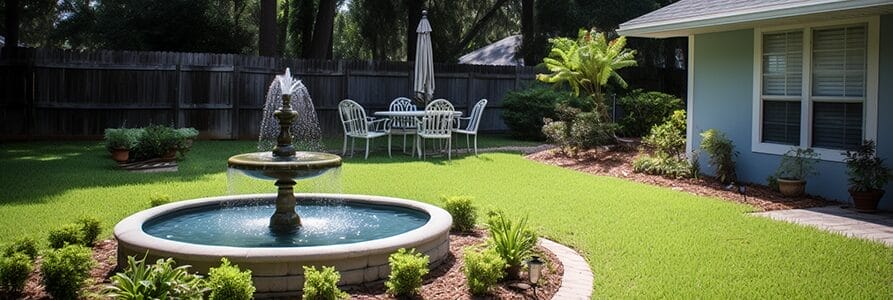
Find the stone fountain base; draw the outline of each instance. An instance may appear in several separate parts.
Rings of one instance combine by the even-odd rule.
[[[123,220],[115,227],[115,236],[118,241],[118,268],[126,266],[128,256],[142,257],[147,254],[150,261],[170,257],[175,259],[178,264],[192,265],[192,271],[207,275],[209,268],[218,266],[222,256],[242,268],[251,270],[258,297],[286,297],[296,294],[304,287],[303,266],[334,266],[341,274],[340,286],[385,280],[390,272],[387,257],[401,248],[413,248],[429,256],[431,268],[440,264],[449,252],[449,232],[452,222],[451,216],[444,210],[435,206],[410,200],[376,196],[335,194],[296,194],[299,202],[303,198],[325,198],[348,202],[402,207],[422,211],[430,216],[429,221],[423,226],[399,235],[363,242],[328,246],[251,248],[203,245],[179,242],[151,236],[142,230],[144,222],[159,216],[192,208],[214,205],[231,205],[246,201],[275,201],[276,194],[213,197],[173,203],[142,211]]]

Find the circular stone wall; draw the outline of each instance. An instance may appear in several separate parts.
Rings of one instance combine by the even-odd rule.
[[[148,253],[148,259],[152,262],[159,258],[173,257],[179,265],[192,265],[192,271],[207,275],[209,268],[219,265],[221,257],[225,257],[242,269],[251,269],[258,296],[284,296],[296,293],[303,287],[303,266],[334,266],[341,274],[339,285],[358,284],[386,279],[389,273],[388,256],[401,248],[414,248],[430,257],[430,268],[438,266],[449,252],[449,232],[452,222],[451,216],[441,208],[424,203],[402,199],[376,196],[337,194],[296,194],[298,200],[309,198],[322,198],[362,204],[393,206],[413,209],[427,213],[431,218],[423,226],[401,234],[376,240],[347,244],[304,247],[258,247],[254,248],[202,245],[164,239],[149,235],[143,229],[143,224],[154,218],[187,209],[219,205],[235,205],[248,201],[273,203],[276,194],[213,197],[177,202],[142,211],[128,217],[117,224],[114,231],[118,244],[118,269],[126,267],[128,256],[142,257]]]

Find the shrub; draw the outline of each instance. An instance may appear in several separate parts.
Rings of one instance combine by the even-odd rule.
[[[715,129],[710,129],[701,133],[702,140],[700,148],[704,150],[709,155],[709,159],[708,163],[715,168],[717,177],[722,183],[727,184],[735,182],[737,178],[734,159],[737,153],[734,149],[733,143],[721,132]]]
[[[0,257],[0,290],[2,290],[8,295],[14,296],[19,294],[23,289],[28,278],[33,269],[32,260],[27,254],[17,252],[10,256]]]
[[[856,150],[844,152],[847,168],[848,180],[850,189],[861,192],[875,190],[882,190],[889,180],[891,173],[890,169],[884,164],[884,160],[876,155],[876,149],[875,142],[871,140],[865,140]]]
[[[150,199],[149,203],[151,207],[154,207],[170,203],[171,201],[171,196],[164,194],[157,193],[153,193],[150,195]]]
[[[56,299],[73,299],[77,298],[80,291],[85,285],[91,270],[95,263],[90,249],[80,245],[69,245],[60,249],[49,251],[44,254],[42,263],[40,268],[42,275],[42,281],[48,293]]]
[[[104,291],[105,295],[111,298],[118,299],[200,299],[203,295],[203,281],[200,276],[188,273],[188,265],[173,267],[176,263],[172,258],[158,259],[154,265],[146,265],[146,258],[137,261],[133,256],[128,256],[128,267],[122,272],[118,273],[110,278],[111,283]]]
[[[683,102],[675,96],[658,92],[647,92],[637,89],[625,96],[620,98],[617,103],[618,107],[624,112],[623,117],[616,121],[620,125],[622,134],[626,136],[633,136],[637,137],[646,135],[655,126],[664,122],[675,113],[674,111],[683,108]]]
[[[507,93],[503,103],[503,119],[513,135],[518,138],[532,140],[541,140],[545,138],[541,129],[545,124],[543,120],[557,118],[555,110],[559,104],[564,104],[587,111],[591,110],[591,102],[587,99],[575,96],[569,92],[540,85],[535,85],[527,89]]]
[[[686,114],[684,110],[678,110],[673,112],[672,116],[663,123],[652,127],[648,135],[642,139],[642,143],[647,147],[651,148],[657,153],[663,153],[669,156],[676,157],[682,156],[684,152],[686,139]]]
[[[473,197],[468,196],[454,196],[450,197],[444,197],[443,200],[445,203],[444,207],[450,214],[453,220],[452,229],[459,232],[468,232],[474,229],[477,215],[476,209],[472,204]]]
[[[390,255],[388,259],[391,271],[388,279],[385,283],[388,293],[397,296],[415,295],[419,293],[422,285],[422,277],[429,272],[428,266],[429,260],[428,256],[417,252],[413,249],[408,251],[404,248],[400,248],[397,252]]]
[[[340,279],[340,274],[332,267],[323,267],[319,270],[312,266],[303,266],[305,281],[303,291],[303,299],[308,300],[326,300],[345,299],[350,298],[348,294],[337,287],[337,283]]]
[[[466,247],[464,250],[464,272],[468,286],[473,294],[478,295],[485,294],[493,286],[505,276],[505,270],[507,263],[491,248],[487,248],[483,250],[473,247]]]
[[[209,272],[209,280],[208,285],[210,289],[210,299],[225,299],[227,300],[252,299],[255,291],[251,275],[251,270],[241,271],[237,265],[231,265],[227,258],[222,258],[220,267],[215,268],[211,268]]]
[[[487,223],[489,228],[490,236],[486,243],[506,262],[509,277],[513,277],[517,276],[523,262],[532,252],[537,240],[536,234],[527,225],[527,218],[524,218],[517,222],[512,221],[506,217],[500,212],[491,212],[490,217]]]
[[[80,245],[84,239],[83,226],[76,224],[67,224],[55,229],[51,230],[48,235],[48,241],[52,249],[59,249],[64,247],[67,245]]]
[[[543,128],[543,132],[549,142],[557,145],[564,150],[570,150],[584,148],[589,148],[614,143],[614,134],[618,127],[616,124],[608,122],[597,112],[584,112],[579,109],[565,105],[560,105],[556,111],[560,121],[544,120],[546,124]]]
[[[18,239],[12,243],[6,246],[4,250],[4,256],[10,257],[17,253],[20,253],[26,255],[33,260],[37,256],[38,252],[37,244],[35,240],[29,237],[24,237]]]
[[[142,131],[136,129],[120,128],[107,128],[104,133],[104,139],[105,145],[108,150],[121,149],[132,149],[136,145]]]
[[[698,176],[697,172],[692,163],[685,159],[680,157],[675,157],[662,154],[648,155],[650,154],[640,154],[633,162],[633,171],[636,172],[654,175],[659,175],[674,178],[692,178]]]
[[[818,162],[819,154],[817,153],[811,148],[804,149],[795,147],[785,153],[782,158],[778,169],[775,174],[776,182],[778,178],[784,179],[805,180],[808,175],[816,174],[815,166]]]
[[[81,243],[85,246],[93,246],[98,237],[102,230],[100,221],[94,217],[83,217],[76,222],[81,225],[82,238]]]
[[[143,132],[134,148],[132,149],[131,154],[136,160],[142,160],[162,157],[170,151],[178,146],[179,137],[176,131],[171,127],[160,125],[151,125],[144,128]]]

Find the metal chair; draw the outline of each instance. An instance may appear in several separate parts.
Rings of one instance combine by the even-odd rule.
[[[367,118],[364,108],[360,104],[348,99],[340,101],[338,107],[344,133],[344,143],[342,155],[346,155],[348,137],[351,137],[351,156],[353,156],[356,137],[366,139],[366,148],[365,159],[368,159],[370,140],[377,137],[387,135],[390,129],[390,119],[373,119]],[[391,155],[390,146],[388,149],[389,158]]]
[[[406,117],[396,116],[391,118],[390,130],[388,136],[390,148],[392,135],[403,135],[403,152],[405,152],[406,140],[406,135],[413,135],[414,137],[412,147],[412,151],[414,154],[416,145],[415,136],[417,129],[416,117]],[[411,99],[404,97],[399,97],[390,102],[389,111],[415,111],[418,109]]]
[[[488,103],[488,99],[480,99],[474,106],[468,117],[463,117],[457,118],[456,126],[453,132],[459,134],[466,134],[466,148],[470,151],[470,142],[469,138],[472,134],[474,137],[474,152],[476,156],[478,154],[477,147],[477,134],[482,114],[484,109]],[[465,127],[462,127],[463,120],[466,121]]]
[[[420,155],[424,160],[424,148],[422,147],[425,139],[445,139],[447,143],[448,159],[451,160],[451,146],[454,111],[453,105],[444,99],[437,99],[428,104],[426,107],[424,116],[418,121],[417,146]]]

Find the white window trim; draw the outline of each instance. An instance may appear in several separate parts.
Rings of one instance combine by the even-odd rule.
[[[877,140],[879,49],[880,16],[867,17],[792,25],[772,27],[759,27],[754,29],[753,89],[752,112],[752,152],[769,154],[782,155],[794,147],[805,148],[811,145],[812,121],[812,110],[811,99],[815,100],[811,93],[812,77],[812,30],[817,27],[836,26],[862,23],[867,24],[867,47],[866,86],[864,107],[865,111],[863,129],[865,139]],[[802,84],[800,146],[795,146],[762,142],[762,42],[763,34],[780,31],[788,31],[798,29],[803,29],[803,79]],[[835,149],[814,148],[822,160],[836,162],[842,162],[845,157],[841,150]]]
[[[687,91],[687,108],[686,115],[687,119],[686,134],[686,144],[685,148],[686,154],[691,160],[693,154],[694,122],[694,103],[695,66],[694,62],[695,54],[695,35],[688,35],[688,49],[687,84],[688,82]]]

